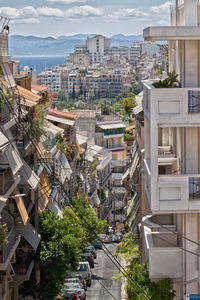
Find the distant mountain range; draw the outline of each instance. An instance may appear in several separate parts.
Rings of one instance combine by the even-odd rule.
[[[92,37],[96,34],[76,34],[71,36],[60,36],[56,38],[50,37],[41,37],[31,36],[13,35],[9,36],[9,52],[11,56],[44,56],[63,56],[74,51],[74,46],[78,44],[85,44],[87,37]],[[134,42],[143,40],[143,35],[134,35],[126,36],[121,34],[111,36],[111,46],[131,46]]]

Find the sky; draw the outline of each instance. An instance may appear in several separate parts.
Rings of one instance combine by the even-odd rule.
[[[154,25],[169,25],[169,6],[174,3],[174,0],[170,1],[164,0],[5,0],[0,0],[0,16],[8,17],[11,19],[10,24],[10,33],[22,35],[49,36],[56,37],[62,35],[71,35],[81,33],[92,33],[101,34],[107,36],[111,36],[116,34],[133,35],[142,34],[143,28]]]

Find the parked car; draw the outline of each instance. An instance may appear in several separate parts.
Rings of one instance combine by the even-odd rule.
[[[85,290],[85,288],[83,282],[82,283],[78,277],[74,278],[66,278],[64,281],[64,285],[67,283],[75,283],[80,284],[81,288]]]
[[[74,290],[69,290],[67,291],[62,291],[62,295],[57,297],[56,300],[77,300],[81,298],[78,298],[78,293]]]
[[[109,237],[111,238],[111,242],[113,242],[120,243],[121,241],[121,235],[117,234],[113,234]]]
[[[110,236],[105,234],[98,234],[98,239],[103,243],[110,243]]]
[[[70,280],[68,281],[73,280],[71,281],[75,280],[79,280],[83,286],[83,287],[85,290],[86,292],[87,290],[87,284],[85,279],[83,275],[81,274],[71,273],[73,274],[69,274],[65,279],[65,281]]]
[[[88,252],[84,253],[80,253],[79,255],[81,258],[80,262],[81,261],[88,261],[91,268],[94,268],[94,259],[91,253],[92,252]]]
[[[84,289],[82,288],[81,287],[79,283],[74,283],[68,282],[70,283],[64,283],[64,287],[63,290],[66,291],[71,291],[75,290],[77,292],[79,299],[84,300],[86,299],[86,294]]]
[[[86,282],[86,283],[88,287],[91,286],[91,273],[90,266],[88,262],[79,262],[79,265],[76,272],[77,275],[81,275],[85,278]]]
[[[88,250],[89,252],[90,250],[95,260],[97,257],[97,253],[94,246],[90,245],[86,247],[85,246],[84,252]]]
[[[95,248],[102,249],[102,243],[97,237],[95,240],[91,242],[91,245],[95,247]]]

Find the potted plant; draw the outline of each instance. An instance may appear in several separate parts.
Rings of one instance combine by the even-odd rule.
[[[7,225],[6,223],[0,223],[0,263],[4,262],[3,261],[3,249],[4,245],[8,243],[7,238],[7,234],[8,230]]]
[[[127,146],[131,146],[132,145],[135,138],[135,136],[132,130],[132,129],[125,131],[124,134],[124,140],[127,144]]]

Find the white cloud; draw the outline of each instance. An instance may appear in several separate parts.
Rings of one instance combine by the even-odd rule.
[[[63,11],[57,8],[43,7],[39,7],[41,8],[37,8],[36,10],[39,16],[55,17],[64,17],[64,15]]]
[[[58,3],[71,4],[76,3],[84,3],[94,1],[92,0],[46,0],[47,2],[56,3]]]
[[[168,2],[170,1],[166,2],[163,4],[158,6],[154,6],[150,8],[150,11],[157,14],[161,13],[165,12],[163,13],[168,13],[169,11],[169,6],[172,5],[172,2]]]
[[[88,17],[102,16],[104,14],[104,10],[101,8],[97,8],[87,5],[83,6],[75,6],[71,8],[66,10],[66,15],[71,18],[75,18]]]
[[[21,19],[15,19],[11,20],[11,23],[14,24],[18,23],[31,24],[36,24],[40,23],[40,20],[36,18],[28,18],[24,19],[20,18]]]

